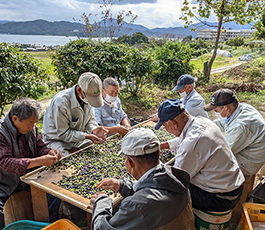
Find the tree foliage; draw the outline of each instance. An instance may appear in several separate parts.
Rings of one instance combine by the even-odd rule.
[[[235,37],[235,38],[227,40],[225,43],[226,43],[226,45],[237,47],[241,47],[241,46],[245,45],[245,38],[243,37]]]
[[[182,43],[170,41],[166,43],[161,47],[157,47],[154,53],[155,58],[158,63],[158,67],[160,71],[154,75],[154,81],[162,87],[171,86],[176,84],[179,77],[183,74],[187,74],[192,72],[193,68],[194,67],[190,64],[190,60],[192,55],[192,51],[188,45],[183,45]]]
[[[79,77],[82,73],[87,71],[96,73],[102,80],[109,76],[116,77],[120,82],[124,79],[127,84],[129,90],[134,93],[140,88],[143,80],[150,75],[153,70],[153,61],[151,57],[146,55],[142,51],[123,44],[117,44],[106,42],[95,42],[91,40],[81,39],[69,43],[59,49],[53,54],[52,58],[55,69],[61,84],[65,89],[77,83]]]
[[[265,39],[265,6],[261,15],[261,20],[260,20],[255,24],[254,28],[257,29],[256,33],[255,33],[257,38],[260,39]]]
[[[25,54],[20,53],[12,46],[5,43],[0,43],[0,112],[2,116],[5,105],[13,103],[16,98],[21,97],[30,97],[35,99],[42,95],[45,90],[45,79],[48,79],[44,69],[40,67],[42,65],[34,59]]]
[[[212,50],[214,45],[212,40],[211,42],[211,40],[205,41],[201,39],[195,39],[192,41],[193,42],[189,44],[192,51],[192,56],[194,57],[198,57],[206,53],[208,53]]]
[[[133,36],[127,35],[123,35],[114,40],[117,43],[123,43],[131,45],[141,44],[144,43],[148,43],[148,37],[146,37],[143,33],[139,32],[137,32],[132,35]]]
[[[207,25],[209,25],[206,20],[213,16],[216,16],[218,23],[216,40],[215,41],[214,51],[210,60],[204,63],[204,74],[209,81],[212,65],[216,56],[217,52],[218,44],[222,26],[223,23],[231,21],[235,21],[240,24],[243,25],[247,23],[251,23],[252,21],[257,19],[260,15],[263,5],[263,0],[257,0],[253,1],[245,0],[197,0],[197,4],[190,3],[188,0],[184,0],[182,7],[183,14],[181,18],[185,21],[185,27],[193,23],[194,18]]]

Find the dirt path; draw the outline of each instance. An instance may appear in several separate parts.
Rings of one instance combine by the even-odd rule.
[[[211,73],[216,73],[223,72],[231,68],[233,68],[242,64],[243,63],[236,63],[238,64],[234,64],[232,65],[226,66],[215,68],[211,70]]]

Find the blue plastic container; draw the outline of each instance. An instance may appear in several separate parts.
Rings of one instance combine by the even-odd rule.
[[[21,220],[14,222],[6,226],[3,230],[39,230],[49,225],[50,223],[39,222],[35,221],[27,220]]]

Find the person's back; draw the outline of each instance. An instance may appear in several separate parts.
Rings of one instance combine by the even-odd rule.
[[[149,174],[148,177],[138,182],[137,186],[133,186],[134,194],[127,197],[126,184],[121,183],[120,192],[125,198],[122,202],[121,207],[135,208],[139,213],[136,214],[137,219],[134,220],[139,224],[132,226],[135,228],[142,229],[152,229],[160,226],[169,225],[173,225],[169,223],[177,219],[180,221],[179,226],[190,226],[186,229],[193,229],[193,216],[191,206],[190,197],[188,189],[189,185],[189,176],[185,171],[169,166],[158,165],[154,171]],[[188,214],[185,219],[180,220],[180,216],[182,212]],[[123,219],[118,216],[123,214],[118,211],[115,216],[117,215],[117,219]],[[131,229],[130,227],[125,225],[125,229]],[[183,229],[176,226],[174,229]],[[190,221],[191,225],[188,225]],[[115,222],[114,218],[113,222]]]
[[[169,148],[172,152],[176,154],[174,166],[183,169],[188,172],[191,178],[190,183],[190,189],[193,207],[200,210],[220,212],[232,209],[237,203],[242,192],[242,185],[244,181],[244,177],[234,156],[227,144],[220,130],[210,119],[202,117],[194,117],[190,115],[178,99],[168,99],[161,104],[158,111],[159,120],[154,129],[158,129],[163,125],[167,131],[173,134],[178,138],[161,143],[160,148],[165,149]]]
[[[188,173],[181,169],[159,163],[159,140],[150,129],[140,128],[131,131],[124,137],[121,150],[125,156],[125,165],[128,171],[138,181],[134,181],[127,179],[119,180],[111,178],[106,178],[97,184],[98,188],[110,189],[116,192],[119,191],[124,198],[117,212],[113,216],[112,211],[112,199],[102,194],[92,196],[92,201],[94,205],[92,217],[91,229],[146,229],[162,229],[193,230],[194,224],[189,189],[189,181],[190,177]]]
[[[202,188],[204,190],[210,192],[229,192],[239,187],[243,182],[243,175],[234,156],[231,152],[218,127],[210,120],[202,117],[191,117],[183,131],[178,141],[181,144],[178,150],[178,156],[175,162],[175,166],[185,169],[191,175],[191,183]]]

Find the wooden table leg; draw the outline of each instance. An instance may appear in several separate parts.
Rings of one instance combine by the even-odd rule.
[[[49,222],[49,215],[48,208],[47,197],[46,192],[43,191],[33,186],[31,186],[31,193],[33,210],[34,216],[34,220],[37,221],[45,222]]]
[[[92,214],[87,212],[87,227],[81,229],[84,230],[90,230],[91,223],[92,219]]]

